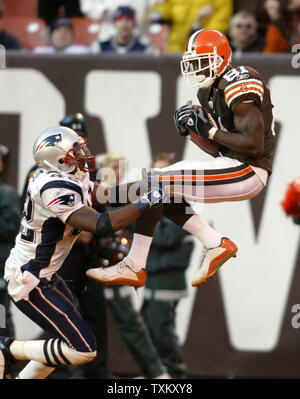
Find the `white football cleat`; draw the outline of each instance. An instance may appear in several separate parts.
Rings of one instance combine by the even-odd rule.
[[[194,279],[191,286],[196,287],[206,282],[207,279],[213,277],[221,266],[229,259],[232,257],[236,257],[236,253],[238,249],[235,243],[227,238],[223,237],[219,246],[215,248],[209,249],[205,249],[203,255],[202,262],[199,270],[198,270]]]
[[[137,288],[144,286],[147,278],[146,270],[142,269],[138,272],[136,272],[132,269],[133,263],[127,256],[124,259],[115,265],[109,267],[89,269],[86,273],[87,277],[96,281],[105,283],[107,285],[128,285]]]

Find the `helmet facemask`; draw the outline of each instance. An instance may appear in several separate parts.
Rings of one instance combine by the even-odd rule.
[[[182,58],[181,63],[181,72],[184,77],[187,81],[188,87],[192,87],[207,88],[211,87],[215,80],[220,74],[220,68],[223,62],[223,58],[217,54],[217,50],[214,46],[214,52],[212,53],[197,54],[196,51],[189,52],[185,52]]]
[[[88,172],[92,172],[96,170],[95,161],[95,157],[91,155],[91,154],[87,146],[87,144],[85,141],[81,143],[74,143],[74,147],[67,152],[65,156],[62,160],[67,166],[76,165],[79,170],[85,173]]]

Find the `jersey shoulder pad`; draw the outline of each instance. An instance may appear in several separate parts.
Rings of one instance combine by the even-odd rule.
[[[83,201],[83,197],[82,186],[78,180],[76,179],[70,179],[62,174],[54,172],[49,172],[44,174],[41,178],[39,182],[39,194],[42,195],[46,190],[51,189],[64,189],[78,193]]]
[[[219,83],[218,88],[224,91],[224,99],[226,104],[229,108],[233,110],[236,105],[241,102],[248,101],[254,101],[259,107],[263,101],[264,93],[264,84],[263,80],[261,76],[256,70],[251,67],[247,66],[239,66],[239,67],[231,69],[224,74],[221,79]]]

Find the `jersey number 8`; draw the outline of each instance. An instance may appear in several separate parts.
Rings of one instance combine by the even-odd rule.
[[[239,75],[244,74],[249,74],[249,72],[244,66],[240,66],[240,67],[232,69],[224,75],[224,79],[225,79],[230,82],[237,78],[238,78]],[[247,77],[242,77],[245,78]]]

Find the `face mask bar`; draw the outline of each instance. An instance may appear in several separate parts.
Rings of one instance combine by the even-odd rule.
[[[86,142],[79,144],[72,148],[72,149],[68,151],[64,159],[62,160],[68,165],[78,165],[80,169],[84,172],[92,172],[96,170],[95,161],[95,157],[91,155],[86,143]]]
[[[184,54],[182,59],[180,63],[181,65],[181,72],[183,76],[187,79],[188,83],[188,87],[195,87],[200,85],[202,76],[202,81],[206,80],[210,80],[217,77],[219,72],[219,69],[224,59],[218,55],[214,47],[214,52],[198,55],[195,51],[189,54]],[[207,77],[203,72],[209,69],[209,74]],[[203,66],[203,61],[206,61],[207,65]]]

